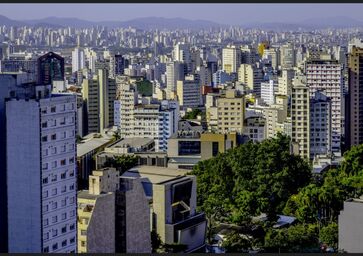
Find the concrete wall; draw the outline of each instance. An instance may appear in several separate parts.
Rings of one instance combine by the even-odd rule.
[[[363,253],[363,214],[362,216],[363,210],[363,200],[360,202],[344,202],[344,208],[341,212],[338,219],[339,231],[339,238],[338,245],[339,249],[343,250],[349,253]]]
[[[87,253],[115,253],[115,194],[110,194],[108,195],[97,198],[95,206],[93,210],[92,216],[89,223],[87,231]]]
[[[38,102],[32,101],[14,101],[6,102],[7,130],[6,136],[7,140],[7,172],[8,194],[8,220],[9,228],[8,232],[9,250],[10,253],[41,253],[41,194],[40,137],[40,124],[39,107]]]

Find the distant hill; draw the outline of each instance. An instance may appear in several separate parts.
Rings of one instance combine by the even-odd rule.
[[[0,15],[0,25],[13,26],[23,26],[27,24],[20,21],[13,20],[6,17],[7,16]]]
[[[21,22],[35,26],[39,24],[48,24],[53,26],[66,27],[70,26],[79,28],[83,28],[97,26],[104,26],[112,28],[121,27],[133,27],[141,29],[164,29],[162,28],[171,29],[197,29],[214,27],[218,27],[225,26],[210,21],[198,20],[191,20],[180,18],[169,18],[151,17],[134,19],[126,21],[107,21],[95,22],[74,18],[47,17],[42,19],[34,20],[25,20]]]

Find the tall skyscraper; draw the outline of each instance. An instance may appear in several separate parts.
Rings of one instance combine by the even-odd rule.
[[[324,92],[316,91],[314,97],[310,97],[310,158],[313,159],[317,155],[325,155],[331,153],[332,149],[332,112],[331,110],[332,106],[331,99],[326,96]]]
[[[306,85],[306,80],[304,76],[299,75],[294,78],[293,82],[292,93],[291,113],[292,127],[292,142],[298,144],[299,148],[299,154],[304,158],[309,159],[310,157],[310,104],[309,89]]]
[[[340,152],[341,150],[342,131],[343,127],[342,123],[343,117],[343,105],[342,107],[343,91],[342,66],[336,61],[317,60],[313,60],[306,63],[306,73],[307,85],[309,88],[311,98],[314,97],[317,90],[324,94],[331,99],[331,103],[332,133],[331,132],[332,139],[332,143],[331,147],[333,152]]]
[[[85,55],[83,49],[76,47],[72,52],[72,73],[82,70],[85,66]]]
[[[9,252],[37,253],[44,252],[76,252],[76,208],[76,145],[75,141],[76,127],[76,95],[50,95],[51,87],[40,85],[34,87],[34,91],[31,97],[13,98],[6,102],[6,139],[7,159],[8,235]]]
[[[352,46],[349,54],[348,55],[348,74],[349,78],[348,91],[349,94],[347,104],[347,109],[349,117],[346,118],[347,122],[346,125],[347,147],[363,143],[363,48]]]
[[[186,70],[185,66],[182,62],[178,62],[174,61],[175,62],[171,62],[167,63],[166,68],[166,80],[167,94],[167,98],[169,98],[174,99],[177,87],[177,81],[180,80],[184,80],[185,74],[186,74]]]
[[[228,74],[232,73],[236,73],[238,68],[240,67],[241,61],[241,50],[235,46],[228,46],[225,48],[223,48],[222,53],[222,69],[226,71]]]
[[[123,57],[122,55],[117,54],[113,56],[111,56],[110,61],[110,76],[111,78],[115,78],[118,75],[123,75],[124,73],[125,68],[127,68],[129,64],[128,60]]]
[[[87,79],[83,80],[82,89],[82,95],[85,102],[87,125],[88,129],[86,129],[87,133],[95,132],[96,133],[101,132],[105,129],[113,125],[114,119],[114,101],[116,98],[116,86],[115,79],[108,78],[108,71],[105,69],[99,69],[97,75],[94,75],[92,79]]]
[[[281,56],[280,54],[281,59],[280,63],[282,68],[293,68],[295,65],[295,52],[294,45],[290,42],[286,44],[280,47],[282,48],[280,48]]]
[[[52,84],[53,80],[63,81],[64,79],[64,58],[59,55],[54,53],[55,52],[50,52],[38,58],[38,84]]]

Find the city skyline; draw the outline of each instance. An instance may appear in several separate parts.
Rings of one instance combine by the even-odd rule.
[[[315,21],[338,17],[348,17],[363,22],[360,10],[361,4],[223,4],[147,4],[42,4],[20,4],[24,8],[19,8],[19,4],[1,4],[1,9],[0,14],[12,19],[25,21],[35,19],[41,19],[50,17],[67,18],[76,18],[95,22],[106,21],[125,21],[140,18],[151,17],[174,18],[183,18],[193,20],[205,20],[227,25],[239,25],[255,23],[281,22],[296,23],[308,23],[310,19]],[[228,18],[226,18],[225,13],[229,13]]]

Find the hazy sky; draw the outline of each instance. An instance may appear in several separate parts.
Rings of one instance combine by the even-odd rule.
[[[346,16],[363,22],[363,4],[260,4],[0,4],[0,14],[17,20],[36,19],[52,16],[63,17],[75,17],[92,21],[118,20],[122,21],[142,17],[164,17],[171,18],[180,17],[190,19],[200,19],[209,20],[224,24],[237,24],[259,22],[297,22],[311,18],[324,17]]]

